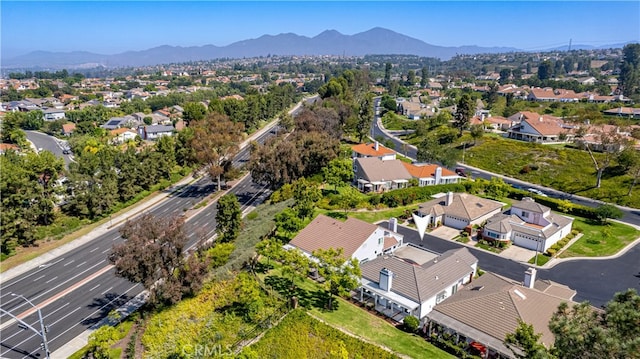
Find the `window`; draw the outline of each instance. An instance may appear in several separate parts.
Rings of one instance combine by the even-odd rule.
[[[447,294],[446,291],[441,291],[436,297],[436,304],[438,304],[442,301],[447,298]]]
[[[384,240],[383,237],[380,237],[379,240],[379,245],[382,245]]]
[[[522,211],[522,217],[525,218],[529,218],[529,213],[524,211]]]

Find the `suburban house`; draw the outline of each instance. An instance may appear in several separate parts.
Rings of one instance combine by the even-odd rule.
[[[5,143],[0,143],[0,155],[5,153],[8,151],[19,151],[20,149],[17,145],[13,144]]]
[[[130,128],[135,127],[139,123],[136,118],[130,115],[122,117],[115,117],[111,118],[104,124],[99,127],[109,130],[112,130],[124,127]]]
[[[161,125],[152,125],[148,126],[142,126],[138,127],[138,133],[143,140],[156,140],[163,136],[172,136],[174,132],[175,128],[173,126]]]
[[[124,143],[130,140],[134,140],[138,136],[137,132],[131,129],[125,128],[118,128],[120,129],[111,130],[109,135],[113,136],[112,143]]]
[[[62,134],[65,136],[70,136],[76,128],[76,124],[74,123],[66,123],[62,125]]]
[[[375,143],[367,143],[354,145],[351,147],[352,151],[352,158],[363,158],[374,157],[378,158],[382,160],[392,160],[396,159],[396,152],[380,144],[376,141]]]
[[[577,94],[572,90],[558,89],[553,89],[548,87],[546,88],[531,88],[527,97],[528,100],[533,101],[558,102],[579,102],[581,96]]]
[[[444,168],[435,164],[413,164],[402,162],[402,164],[410,174],[412,178],[417,178],[419,187],[433,185],[457,183],[463,178],[447,168]]]
[[[548,115],[541,115],[536,113],[523,111],[517,114],[521,120],[519,124],[514,126],[508,130],[508,137],[511,138],[530,142],[549,143],[566,142],[574,137],[573,127],[564,123],[561,119]]]
[[[423,104],[417,99],[407,100],[403,99],[399,99],[397,102],[397,111],[408,118],[414,120],[418,120],[423,117],[431,117],[435,114],[434,109],[429,106]]]
[[[414,214],[414,220],[419,228],[420,226],[418,222],[425,223],[430,226],[437,226],[441,224],[450,227],[461,230],[470,225],[479,225],[489,218],[501,212],[504,203],[478,197],[467,193],[458,193],[448,192],[435,199],[419,204],[419,208]]]
[[[316,218],[297,234],[284,248],[289,249],[297,248],[308,257],[312,257],[312,252],[319,249],[342,248],[344,258],[354,258],[361,262],[371,260],[381,255],[391,253],[403,245],[403,235],[396,232],[393,227],[397,225],[395,218],[389,222],[392,230],[354,218],[348,218],[345,222],[320,214]]]
[[[579,147],[585,149],[588,145],[590,150],[595,151],[608,151],[615,152],[623,150],[626,146],[630,145],[632,146],[638,141],[631,136],[631,130],[622,130],[619,126],[604,124],[605,125],[589,126],[587,127],[583,136],[574,139],[574,143]]]
[[[515,245],[529,249],[543,252],[570,233],[572,228],[573,218],[557,214],[551,212],[550,208],[537,203],[531,197],[525,197],[520,201],[514,201],[508,215],[500,213],[488,219],[482,231],[482,237],[491,240],[507,242],[510,241]]]
[[[47,109],[43,110],[44,120],[47,121],[54,121],[66,118],[65,111],[61,109],[52,108],[48,109]]]
[[[356,158],[354,161],[354,181],[360,191],[368,192],[372,191],[377,192],[407,187],[409,181],[412,177],[408,170],[404,166],[402,161],[394,159],[392,160],[383,160],[378,157],[369,157],[365,158]]]
[[[620,107],[616,108],[603,111],[604,114],[607,115],[622,117],[635,118],[640,118],[640,108],[624,107]]]
[[[534,333],[541,333],[541,341],[547,348],[554,344],[554,337],[548,327],[549,320],[562,302],[568,302],[570,306],[576,304],[572,300],[576,292],[568,287],[549,281],[536,280],[536,269],[530,268],[526,271],[524,284],[488,272],[473,281],[473,285],[467,285],[439,304],[426,316],[427,324],[423,326],[423,330],[428,336],[450,334],[459,343],[466,343],[470,351],[485,358],[516,358],[512,351],[504,345],[506,334],[515,332],[519,320],[534,326]]]
[[[384,255],[361,264],[361,287],[355,291],[355,296],[359,301],[372,303],[378,311],[399,322],[407,315],[412,315],[422,320],[438,304],[455,293],[464,285],[470,282],[476,274],[478,261],[467,248],[450,250],[440,255],[412,246],[407,246],[398,250],[392,255]],[[415,252],[404,257],[402,252],[410,251]]]

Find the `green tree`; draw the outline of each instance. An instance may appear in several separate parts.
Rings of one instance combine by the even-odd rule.
[[[392,64],[388,62],[386,63],[385,63],[384,82],[384,83],[388,90],[390,88]]]
[[[503,68],[499,73],[500,78],[499,79],[499,83],[502,85],[506,84],[509,82],[512,72],[513,71],[509,68]]]
[[[597,207],[595,211],[597,217],[601,224],[607,224],[609,219],[617,219],[621,218],[624,214],[619,208],[611,204],[604,204]]]
[[[216,221],[216,231],[218,234],[220,242],[233,242],[238,236],[242,226],[242,211],[236,196],[232,192],[221,197],[217,202]]]
[[[475,112],[475,104],[473,99],[466,93],[462,95],[457,104],[456,111],[454,117],[454,121],[453,126],[459,130],[460,135],[462,135],[463,130],[467,129],[469,125],[471,118]]]
[[[267,257],[269,265],[271,260],[279,260],[282,256],[284,250],[280,241],[274,238],[268,238],[259,242],[256,246],[256,252],[261,256]]]
[[[482,124],[478,124],[476,125],[472,125],[470,128],[470,134],[474,141],[474,145],[476,145],[477,139],[483,138],[484,134],[484,125]]]
[[[296,202],[294,207],[298,212],[299,218],[304,218],[311,217],[315,208],[315,204],[322,198],[322,192],[316,185],[308,181],[304,178],[300,178],[294,185],[293,190],[293,197]]]
[[[207,114],[207,109],[202,103],[196,102],[189,102],[183,105],[183,120],[188,124],[194,121],[200,121],[204,119]]]
[[[297,211],[291,208],[286,208],[281,212],[277,214],[274,219],[276,224],[276,228],[281,231],[284,231],[287,236],[288,237],[300,230],[303,226],[303,222],[299,215]]]
[[[407,78],[406,85],[409,86],[414,86],[416,83],[416,74],[414,70],[409,70],[407,74]]]
[[[358,137],[358,141],[361,142],[367,135],[370,131],[374,113],[373,112],[373,98],[371,94],[367,94],[364,98],[359,105],[358,116],[355,131]]]
[[[323,285],[329,296],[328,309],[333,310],[333,297],[337,295],[347,295],[349,291],[358,287],[361,275],[361,271],[359,265],[358,260],[354,258],[349,259],[345,258],[342,248],[337,249],[331,248],[326,250],[320,249],[313,252],[313,255],[318,261],[317,265],[319,274],[325,279]]]
[[[619,76],[619,81],[624,95],[631,96],[638,93],[640,89],[640,44],[635,43],[633,44],[627,44],[623,49],[623,61]]]
[[[323,168],[323,174],[324,180],[327,184],[335,186],[334,187],[336,193],[338,186],[348,183],[353,179],[353,165],[351,159],[343,159],[338,158],[331,160],[327,166]]]
[[[298,249],[283,250],[280,260],[283,266],[282,269],[282,274],[291,281],[291,294],[294,294],[297,287],[296,281],[301,281],[305,279],[309,273],[310,263],[309,258],[302,253],[303,252]]]
[[[553,66],[550,60],[544,60],[538,67],[538,79],[542,81],[542,80],[546,80],[551,78],[553,75]]]
[[[561,304],[550,320],[549,327],[555,338],[553,352],[560,358],[638,358],[640,351],[640,327],[637,323],[640,319],[640,297],[635,289],[629,289],[623,292],[616,293],[613,299],[606,304],[603,312],[596,310],[585,302],[570,307],[566,302]]]
[[[543,334],[535,333],[533,325],[527,323],[519,319],[518,322],[518,326],[515,331],[515,333],[510,333],[506,335],[505,344],[513,353],[516,358],[529,359],[549,359],[553,358],[545,346],[539,342],[539,341]],[[521,350],[523,354],[519,354]]]
[[[428,70],[426,66],[421,68],[421,78],[420,85],[423,89],[424,88],[427,86],[429,78],[428,74]]]

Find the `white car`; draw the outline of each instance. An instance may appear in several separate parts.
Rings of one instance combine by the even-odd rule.
[[[527,188],[527,191],[545,197],[549,197],[546,194],[539,190],[534,188]]]

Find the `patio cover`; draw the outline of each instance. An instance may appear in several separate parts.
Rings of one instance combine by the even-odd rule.
[[[466,337],[474,340],[484,345],[490,349],[492,349],[510,357],[514,357],[512,351],[504,345],[503,341],[493,337],[472,327],[467,325],[437,311],[434,310],[426,315],[429,319],[446,327],[454,330],[458,333]],[[481,308],[477,309],[481,311]]]

